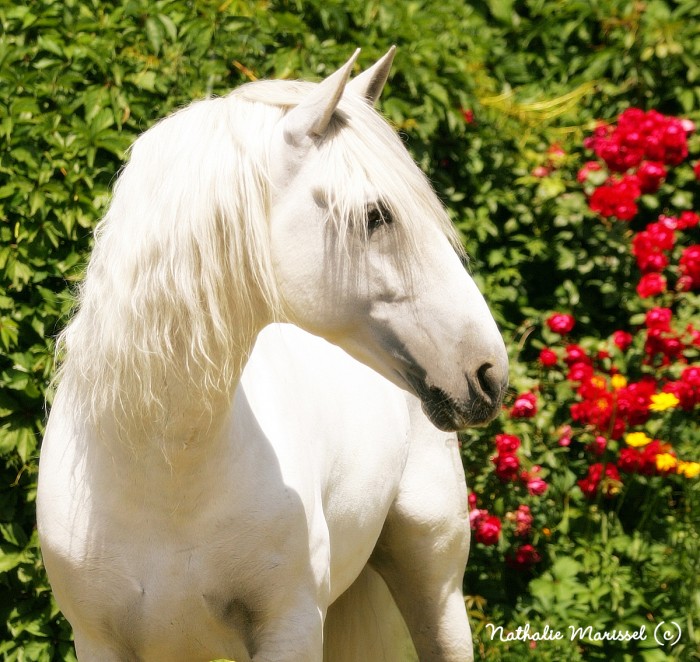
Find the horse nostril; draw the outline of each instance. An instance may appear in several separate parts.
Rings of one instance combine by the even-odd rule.
[[[487,362],[481,365],[476,372],[476,376],[478,384],[483,394],[490,400],[495,403],[500,398],[501,392],[501,384],[494,368],[493,364]]]

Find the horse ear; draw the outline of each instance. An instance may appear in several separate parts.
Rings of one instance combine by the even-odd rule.
[[[345,89],[352,68],[361,50],[357,49],[347,62],[339,69],[322,81],[301,103],[288,113],[285,119],[285,134],[293,144],[301,144],[304,138],[323,135],[327,129],[332,116]]]
[[[365,98],[371,106],[376,104],[386,82],[389,74],[396,51],[396,47],[392,46],[386,54],[381,58],[371,67],[360,74],[347,84],[346,89]]]

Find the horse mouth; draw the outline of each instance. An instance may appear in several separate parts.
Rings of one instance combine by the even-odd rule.
[[[470,388],[470,398],[464,402],[458,402],[438,387],[428,385],[425,380],[413,375],[408,375],[406,379],[415,393],[421,400],[423,411],[435,427],[443,431],[449,432],[456,431],[466,428],[484,426],[496,418],[500,411],[505,389],[492,397],[482,392],[478,392]]]

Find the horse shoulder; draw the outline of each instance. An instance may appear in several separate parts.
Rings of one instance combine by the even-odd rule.
[[[287,485],[293,485],[304,502],[310,503],[314,518],[320,518],[328,533],[332,597],[337,597],[359,573],[375,545],[387,513],[397,495],[408,453],[410,420],[404,393],[371,370],[328,342],[288,325],[276,325],[266,328],[259,337],[243,376],[242,390],[268,442]]]

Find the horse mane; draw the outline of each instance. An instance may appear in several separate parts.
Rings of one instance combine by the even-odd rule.
[[[225,97],[200,100],[156,123],[133,143],[128,162],[118,177],[108,211],[96,228],[94,247],[78,297],[77,311],[59,339],[60,380],[74,400],[74,410],[97,427],[114,420],[121,435],[131,438],[165,429],[182,403],[199,403],[205,410],[218,401],[229,401],[256,333],[266,323],[285,318],[269,250],[270,146],[276,123],[307,94],[313,84],[287,81],[263,81],[244,85]],[[363,220],[364,207],[358,204],[367,179],[382,193],[395,218],[401,219],[401,235],[408,251],[421,250],[414,241],[417,221],[426,217],[435,219],[457,248],[461,245],[445,211],[427,181],[384,120],[363,99],[342,99],[328,135],[320,144],[326,177],[318,184],[328,204],[329,221],[338,225],[338,237],[344,237]]]

